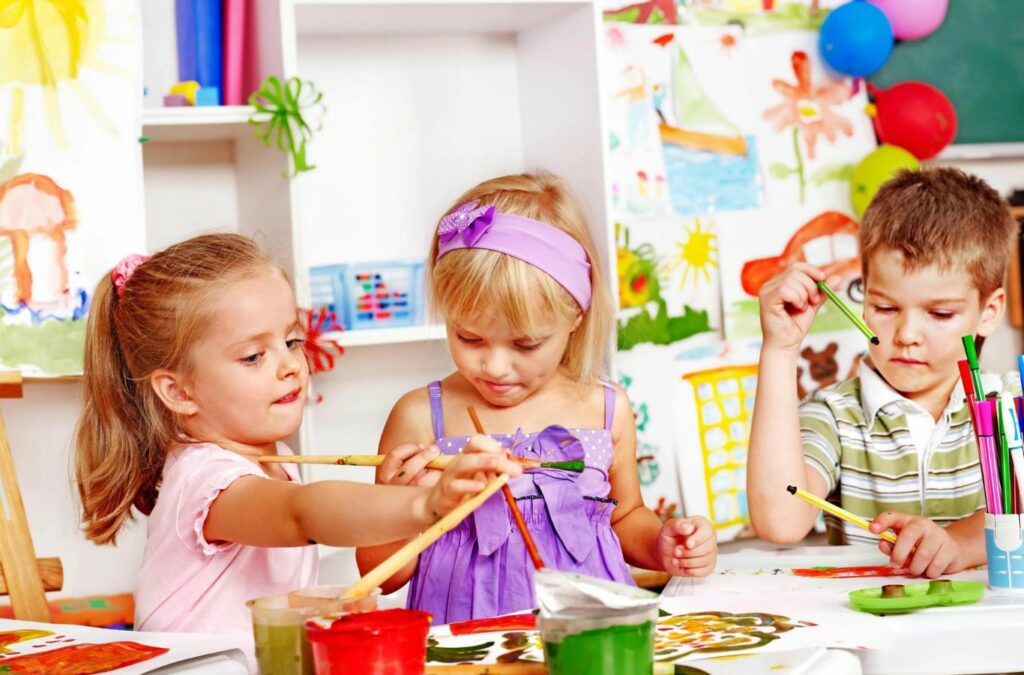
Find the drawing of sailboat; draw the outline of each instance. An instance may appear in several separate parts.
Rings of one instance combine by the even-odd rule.
[[[747,155],[747,143],[737,126],[715,105],[700,84],[685,52],[681,47],[677,49],[678,57],[674,65],[673,82],[673,108],[677,126],[669,125],[663,118],[658,128],[662,142],[691,149],[731,155]],[[723,129],[728,133],[720,133],[716,131],[705,131],[709,127],[716,129]],[[703,128],[698,130],[693,127]]]

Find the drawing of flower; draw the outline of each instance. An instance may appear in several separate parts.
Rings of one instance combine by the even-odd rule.
[[[791,59],[796,85],[780,79],[773,79],[771,86],[784,97],[783,102],[764,111],[763,119],[773,124],[773,129],[777,134],[791,126],[796,166],[791,168],[777,163],[771,167],[772,174],[780,178],[796,173],[800,182],[800,198],[803,203],[805,183],[804,167],[799,145],[799,138],[802,134],[807,150],[807,157],[811,160],[815,159],[818,137],[823,136],[831,143],[835,143],[839,133],[852,137],[853,125],[849,120],[834,111],[833,107],[850,99],[853,93],[851,88],[844,82],[830,82],[815,87],[811,81],[809,57],[802,51],[793,51]]]

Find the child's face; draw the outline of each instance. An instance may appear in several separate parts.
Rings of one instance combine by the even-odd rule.
[[[193,373],[186,381],[187,392],[194,406],[194,413],[186,417],[186,431],[202,440],[230,442],[273,452],[273,444],[295,432],[300,425],[307,394],[308,366],[302,345],[304,334],[298,318],[292,288],[278,271],[269,269],[229,286],[217,299],[212,309],[213,325],[191,350]]]
[[[450,352],[459,371],[490,405],[505,407],[517,405],[544,386],[558,370],[571,333],[580,324],[581,316],[574,321],[551,316],[539,326],[538,337],[534,339],[492,317],[482,317],[478,320],[447,324]]]
[[[958,376],[957,362],[965,357],[961,339],[965,335],[988,336],[995,330],[1003,313],[1004,291],[999,289],[983,300],[970,275],[963,269],[941,270],[935,265],[908,272],[903,268],[903,254],[896,251],[880,251],[870,258],[864,310],[865,321],[878,337],[881,344],[868,347],[872,361],[891,386],[912,400],[932,398],[945,404]]]

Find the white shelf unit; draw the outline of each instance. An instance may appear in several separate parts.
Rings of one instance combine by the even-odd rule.
[[[584,205],[606,265],[614,258],[614,240],[608,225],[604,165],[604,131],[599,63],[600,9],[592,0],[402,1],[257,0],[262,74],[311,80],[323,94],[327,112],[306,153],[315,170],[285,181],[286,157],[253,139],[246,108],[225,110],[147,110],[144,148],[148,241],[151,250],[209,229],[229,229],[259,236],[289,268],[301,304],[309,305],[308,268],[323,264],[424,258],[437,217],[464,191],[486,178],[542,168],[563,176]],[[374,453],[391,407],[401,395],[453,370],[442,325],[341,332],[337,337],[347,349],[332,371],[314,378],[314,394],[323,399],[309,408],[297,443],[303,453]],[[373,471],[310,465],[306,479],[373,480]],[[352,552],[339,552],[324,559],[325,578],[354,578]]]
[[[446,339],[446,329],[444,325],[434,324],[416,326],[365,330],[353,330],[326,334],[323,338],[336,342],[346,348],[367,346],[386,345]]]

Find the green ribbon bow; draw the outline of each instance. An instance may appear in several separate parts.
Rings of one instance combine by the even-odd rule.
[[[305,115],[315,110],[321,118],[326,109],[322,101],[323,96],[310,81],[304,81],[297,77],[289,78],[284,84],[277,76],[269,76],[250,97],[249,102],[255,109],[248,121],[252,125],[262,127],[254,133],[267,147],[274,146],[288,154],[290,159],[290,169],[284,172],[286,178],[314,169],[315,165],[308,164],[306,158],[306,144],[320,128],[319,122],[315,129],[307,122]]]

